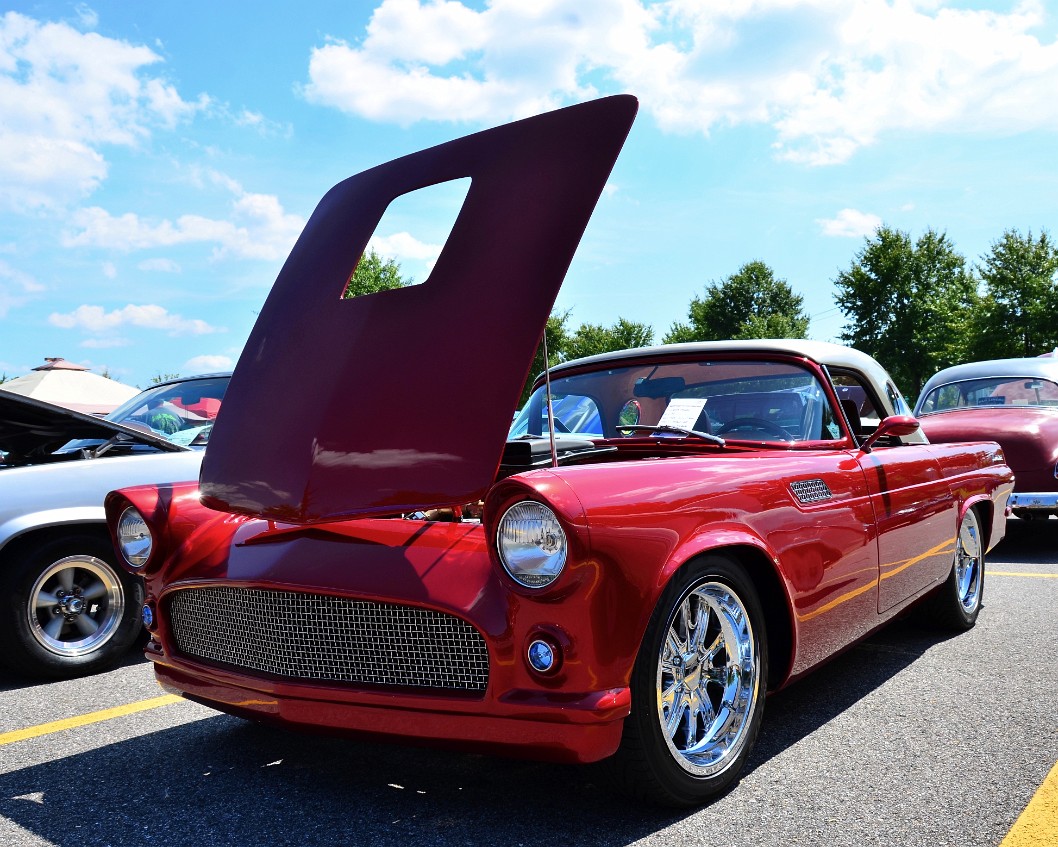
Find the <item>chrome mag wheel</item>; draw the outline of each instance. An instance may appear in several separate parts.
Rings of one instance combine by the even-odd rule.
[[[981,601],[983,581],[983,548],[978,520],[975,512],[972,508],[966,514],[961,524],[956,544],[954,570],[957,598],[967,615],[977,611]]]
[[[706,580],[695,585],[682,596],[670,614],[656,663],[657,715],[666,744],[673,759],[683,770],[696,777],[707,777],[722,771],[740,754],[750,737],[748,730],[760,693],[760,665],[750,617],[742,601],[732,588],[718,581]]]
[[[707,554],[687,563],[672,578],[659,597],[644,636],[632,675],[631,714],[625,720],[621,745],[605,773],[615,788],[631,797],[673,807],[697,806],[735,784],[750,754],[762,721],[768,674],[767,622],[757,588],[743,564],[731,555]]]

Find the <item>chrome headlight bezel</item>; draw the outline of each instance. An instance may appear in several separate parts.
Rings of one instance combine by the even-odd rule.
[[[563,572],[568,556],[568,537],[555,513],[541,502],[534,500],[522,500],[510,506],[498,521],[496,532],[496,546],[500,560],[507,574],[521,586],[531,589],[543,589],[553,584]]]
[[[153,547],[153,537],[150,527],[139,511],[135,507],[130,505],[123,510],[116,524],[115,535],[118,548],[125,563],[134,570],[139,570],[146,564],[150,557]]]

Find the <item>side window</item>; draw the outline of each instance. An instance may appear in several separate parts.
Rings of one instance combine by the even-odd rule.
[[[865,437],[876,429],[882,416],[879,406],[866,385],[857,374],[834,370],[831,375],[844,414],[857,438]]]
[[[900,415],[911,415],[912,411],[900,392],[892,383],[887,383],[886,390],[891,404],[896,413]]]

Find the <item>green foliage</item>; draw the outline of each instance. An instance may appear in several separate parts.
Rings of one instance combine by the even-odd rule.
[[[156,385],[168,381],[172,379],[176,379],[180,377],[180,373],[162,373],[160,372],[151,377],[149,381],[151,385]]]
[[[571,359],[635,347],[648,346],[653,343],[653,330],[646,325],[621,318],[611,327],[584,323],[571,334],[567,327],[569,311],[562,313],[554,313],[549,317],[545,331],[548,355],[548,367]],[[542,343],[537,348],[530,371],[519,400],[519,408],[528,400],[533,381],[545,368]]]
[[[984,289],[975,325],[976,335],[974,358],[981,359],[1035,356],[1058,347],[1058,248],[1044,230],[1035,240],[1030,232],[1023,236],[1016,230],[1009,230],[993,245],[977,267]]]
[[[569,339],[563,351],[565,359],[579,358],[617,350],[648,346],[654,341],[653,329],[645,324],[630,321],[620,318],[611,328],[593,324],[582,324]]]
[[[704,298],[695,297],[690,304],[687,323],[674,322],[663,343],[715,340],[782,337],[806,338],[810,319],[803,309],[803,297],[796,294],[785,280],[777,279],[772,269],[762,261],[751,261],[720,283],[712,282],[706,288]]]
[[[522,407],[530,395],[532,383],[538,375],[544,371],[546,367],[550,367],[562,361],[562,354],[568,343],[569,337],[566,325],[569,315],[569,311],[562,313],[554,313],[548,318],[545,330],[545,336],[548,356],[546,365],[544,358],[544,344],[539,344],[535,353],[532,365],[521,393],[518,403],[518,408]]]
[[[147,417],[147,424],[154,429],[166,434],[173,434],[180,431],[182,427],[182,423],[176,415],[166,412],[150,412]]]
[[[976,282],[963,257],[955,251],[947,235],[930,229],[913,244],[910,234],[883,226],[868,240],[847,271],[841,272],[835,282],[838,293],[836,299],[847,321],[841,339],[880,360],[906,395],[916,397],[926,379],[940,369],[967,359],[973,340],[972,317],[977,305]]]
[[[343,297],[350,298],[386,290],[390,290],[407,286],[412,283],[411,278],[402,278],[400,265],[393,259],[382,259],[373,249],[369,249],[361,258],[349,279]]]

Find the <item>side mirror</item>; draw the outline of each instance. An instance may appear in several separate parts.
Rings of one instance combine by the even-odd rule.
[[[920,422],[915,418],[909,415],[893,415],[882,420],[875,432],[871,434],[860,448],[863,453],[870,453],[877,441],[881,438],[895,436],[899,437],[909,435],[919,430]]]

